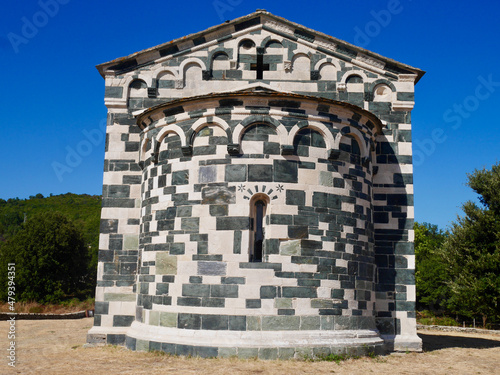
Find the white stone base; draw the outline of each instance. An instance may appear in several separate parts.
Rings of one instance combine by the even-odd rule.
[[[422,352],[422,339],[416,335],[381,335],[382,339],[385,341],[386,349],[391,352],[395,351],[398,352],[408,352],[406,351],[415,352]]]
[[[223,347],[265,348],[288,347],[292,348],[303,347],[347,347],[370,346],[379,346],[384,344],[377,331],[367,330],[320,331],[316,330],[304,331],[233,331],[199,330],[182,329],[152,326],[138,322],[134,322],[127,332],[127,336],[138,340],[194,346]]]

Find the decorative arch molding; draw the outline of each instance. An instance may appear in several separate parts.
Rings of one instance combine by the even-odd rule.
[[[263,123],[270,126],[274,128],[278,135],[282,145],[287,143],[287,137],[288,133],[286,129],[279,121],[275,119],[270,116],[264,115],[253,115],[248,117],[243,120],[235,127],[231,141],[231,143],[235,143],[240,144],[242,136],[246,128],[256,123]]]
[[[181,147],[185,147],[186,145],[186,139],[184,131],[177,125],[171,124],[163,127],[157,134],[155,138],[156,143],[155,144],[155,152],[159,151],[157,149],[165,137],[170,133],[174,133],[178,135],[180,139],[181,143]]]
[[[151,84],[152,80],[148,76],[138,75],[131,75],[124,79],[123,84],[122,86],[126,88],[123,93],[122,99],[128,99],[129,94],[131,86],[132,83],[137,80],[141,80],[147,84],[145,85],[147,85]],[[151,86],[146,86],[149,87]]]
[[[315,70],[320,71],[323,65],[327,64],[331,64],[335,67],[337,71],[339,71],[341,70],[340,66],[338,62],[331,58],[325,58],[320,60],[315,64],[314,69]]]
[[[257,47],[257,43],[251,37],[250,39],[248,35],[244,35],[244,36],[238,39],[237,42],[236,47],[237,45],[236,53],[237,55],[234,61],[235,61],[235,68],[240,68],[240,54],[243,43],[247,42],[251,42],[253,45],[252,49]]]
[[[292,68],[297,58],[302,57],[306,57],[311,63],[311,58],[307,53],[303,52],[296,52],[298,53],[294,53],[291,59],[292,64]]]
[[[232,143],[232,132],[230,127],[227,122],[217,117],[209,117],[207,118],[201,118],[196,121],[191,127],[188,131],[186,135],[186,141],[187,139],[186,145],[192,147],[194,139],[197,133],[201,130],[207,126],[214,125],[222,129],[226,132],[228,143]]]
[[[300,124],[295,125],[290,131],[288,135],[288,140],[286,144],[293,147],[293,142],[298,132],[302,130],[307,128],[315,130],[319,132],[323,137],[325,141],[327,151],[334,148],[335,143],[335,139],[331,131],[323,124],[319,122],[311,121],[307,121],[309,122],[304,122]]]
[[[151,72],[151,76],[154,77],[155,80],[158,80],[161,74],[165,72],[171,73],[174,77],[175,79],[179,79],[179,70],[176,68],[171,67],[167,67],[161,66]]]
[[[233,50],[229,48],[218,47],[212,51],[208,52],[208,59],[207,59],[209,66],[209,70],[213,70],[213,62],[215,58],[216,57],[221,54],[225,54],[228,58],[229,62],[233,60]]]
[[[154,139],[150,139],[146,137],[145,137],[141,140],[140,151],[141,152],[139,158],[140,161],[145,161],[147,158],[147,154],[146,156],[148,144],[149,145],[151,142],[151,150],[154,150],[154,145],[155,141]]]
[[[379,85],[381,84],[385,84],[386,85],[390,88],[392,92],[397,92],[397,89],[393,83],[386,79],[379,79],[369,84],[368,88],[368,92],[373,93],[375,88]]]
[[[278,44],[282,45],[282,41],[278,40],[276,37],[272,36],[268,36],[264,38],[260,44],[260,47],[264,48],[268,48],[270,42],[274,41],[280,43]]]
[[[180,89],[184,87],[186,83],[185,80],[186,66],[190,65],[191,64],[197,65],[201,68],[202,72],[207,70],[206,64],[200,59],[198,58],[192,57],[185,60],[180,64],[179,69],[179,77],[176,81],[176,89]]]
[[[358,130],[348,126],[344,126],[337,134],[335,138],[335,142],[334,147],[335,151],[340,149],[340,144],[342,137],[346,135],[350,135],[354,137],[358,143],[360,148],[360,153],[362,158],[367,158],[369,155],[369,150],[364,139],[363,135]]]
[[[360,70],[350,70],[343,75],[339,83],[344,84],[346,84],[348,78],[352,76],[360,76],[363,80],[363,81],[365,84],[368,80],[368,78],[364,72]]]

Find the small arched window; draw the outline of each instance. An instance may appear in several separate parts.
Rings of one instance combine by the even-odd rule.
[[[250,203],[251,223],[250,231],[249,262],[262,262],[263,259],[265,234],[265,217],[267,208],[268,200],[266,197],[257,195]]]

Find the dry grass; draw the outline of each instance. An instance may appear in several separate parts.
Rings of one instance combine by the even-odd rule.
[[[41,313],[46,314],[50,313],[55,314],[60,314],[76,312],[94,309],[94,299],[90,299],[85,301],[73,300],[67,302],[63,304],[41,304],[37,302],[19,302],[15,303],[15,313]],[[10,306],[5,302],[0,302],[0,312],[10,312]]]
[[[219,375],[262,374],[276,375],[289,374],[446,374],[497,374],[500,361],[500,336],[426,331],[420,335],[424,341],[424,353],[395,354],[383,357],[352,359],[338,363],[333,362],[271,361],[228,359],[208,359],[177,357],[158,353],[131,352],[121,347],[108,347],[83,348],[87,331],[92,326],[92,318],[78,320],[16,321],[16,353],[18,362],[15,369],[8,368],[6,356],[0,358],[0,373],[37,374],[121,374],[215,374]],[[7,349],[7,322],[0,322],[0,340]]]

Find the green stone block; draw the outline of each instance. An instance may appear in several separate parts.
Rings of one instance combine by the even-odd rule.
[[[317,358],[322,359],[326,357],[330,354],[331,354],[331,350],[330,347],[314,347],[313,350],[313,354],[314,358]]]
[[[261,331],[261,317],[259,316],[247,316],[246,323],[246,330],[249,331]]]
[[[276,360],[278,357],[278,348],[260,348],[258,353],[258,357],[259,359],[268,360]]]
[[[295,353],[295,348],[279,348],[278,351],[278,359],[285,360],[291,359],[294,357]]]
[[[329,187],[333,187],[333,177],[331,172],[324,171],[320,171],[319,181],[320,185]]]
[[[312,299],[311,302],[311,307],[313,308],[330,309],[334,307],[333,305],[333,301],[330,299]]]
[[[301,316],[300,323],[300,330],[320,330],[321,328],[321,317],[319,316]]]
[[[157,311],[150,311],[149,316],[149,325],[157,326],[159,325],[160,317],[160,313]]]
[[[333,317],[332,315],[332,319],[334,319],[334,329],[337,330],[344,330],[353,329],[352,325],[352,321],[354,317],[342,316],[337,316]]]
[[[139,237],[136,235],[124,235],[124,250],[137,250],[139,245]]]
[[[321,330],[334,330],[334,316],[321,316],[320,319],[320,324]]]
[[[293,308],[292,303],[292,299],[286,298],[276,298],[274,302],[274,307],[278,309],[291,309]]]
[[[177,313],[163,312],[160,313],[160,318],[159,325],[165,327],[177,327]]]
[[[156,254],[156,274],[167,275],[173,275],[177,274],[177,257],[162,252]]]
[[[300,326],[300,316],[263,316],[262,319],[262,331],[280,331],[295,330],[299,330]]]
[[[220,347],[218,353],[219,357],[224,358],[228,358],[237,356],[237,348],[232,347],[230,348],[226,348]]]
[[[301,241],[299,240],[291,240],[289,241],[285,241],[280,243],[280,255],[290,255],[288,256],[296,255],[300,255],[301,251]]]
[[[243,359],[258,358],[258,348],[238,348],[238,357]]]
[[[298,347],[297,349],[296,347],[296,352],[295,357],[298,359],[304,360],[305,359],[312,359],[313,357],[313,349],[310,347]]]
[[[118,301],[131,302],[135,302],[136,298],[135,294],[115,293],[104,293],[104,301]]]
[[[137,339],[136,342],[136,351],[149,351],[149,341]]]

